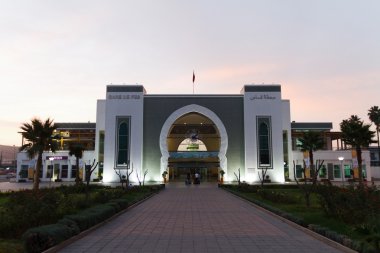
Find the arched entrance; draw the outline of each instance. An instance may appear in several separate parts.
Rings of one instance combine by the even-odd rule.
[[[227,163],[226,154],[228,143],[227,133],[223,124],[217,115],[207,108],[193,104],[181,108],[172,113],[168,118],[164,124],[160,134],[161,164],[161,173],[165,170],[169,172],[169,180],[184,180],[188,172],[193,173],[197,171],[201,173],[204,179],[212,181],[217,180],[219,169],[223,169],[227,174]]]

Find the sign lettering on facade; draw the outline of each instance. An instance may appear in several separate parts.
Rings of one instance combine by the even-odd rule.
[[[46,160],[66,160],[69,158],[66,156],[46,156]]]
[[[112,95],[114,94],[109,94],[108,97],[108,99],[128,99],[137,100],[141,98],[141,96],[137,94],[118,94]]]
[[[250,100],[273,100],[277,98],[266,94],[263,95],[256,95],[250,98]]]

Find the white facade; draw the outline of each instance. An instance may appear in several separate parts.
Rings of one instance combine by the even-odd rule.
[[[260,117],[267,118],[270,125],[270,147],[271,153],[269,169],[266,174],[275,182],[284,182],[285,180],[283,167],[284,167],[282,137],[284,128],[283,117],[283,112],[286,112],[285,116],[291,113],[286,111],[287,109],[285,105],[283,108],[280,86],[270,86],[274,90],[259,86],[261,88],[244,92],[244,120],[245,142],[245,147],[246,181],[251,182],[255,182],[260,181],[259,175],[260,169],[264,169],[266,167],[259,168],[258,153],[258,120]],[[288,129],[290,126],[290,120],[288,124]]]
[[[231,181],[235,179],[234,173],[238,167],[242,170],[241,180],[252,183],[260,181],[259,173],[265,169],[272,182],[284,183],[286,176],[293,182],[294,177],[293,162],[297,165],[303,165],[303,152],[292,151],[290,101],[282,99],[280,85],[245,85],[240,95],[147,95],[144,88],[139,85],[108,85],[106,97],[97,101],[96,138],[95,151],[85,151],[80,167],[92,163],[93,159],[100,162],[103,169],[103,182],[116,182],[120,180],[114,170],[134,171],[131,175],[130,179],[133,183],[137,182],[136,172],[141,176],[144,171],[150,170],[146,179],[152,181],[161,181],[163,171],[169,171],[169,163],[170,155],[167,142],[171,130],[176,121],[187,114],[198,114],[212,122],[220,139],[219,148],[216,153],[220,169],[225,170],[225,181]],[[60,151],[53,154],[48,152],[44,153],[43,162],[42,181],[48,181],[58,177],[64,181],[72,181],[71,168],[75,163],[75,157],[68,157],[68,151]],[[351,151],[329,151],[315,151],[314,160],[325,160],[327,179],[338,181],[342,179],[347,182],[348,178],[338,177],[338,168],[348,168],[348,164],[352,164]],[[21,179],[19,171],[34,167],[32,162],[23,151],[18,156],[18,168],[17,179]],[[363,159],[367,174],[367,180],[371,179],[372,174],[370,164],[369,152],[363,152]],[[49,178],[48,168],[49,164],[59,168],[59,174]],[[120,135],[122,126],[127,130]],[[339,161],[338,157],[344,157],[343,163]],[[97,178],[98,174],[94,173],[93,178]],[[288,176],[284,174],[288,167]]]

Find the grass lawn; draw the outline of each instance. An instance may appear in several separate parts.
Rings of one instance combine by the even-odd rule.
[[[251,199],[258,200],[264,203],[272,206],[282,210],[295,216],[301,218],[308,224],[315,224],[323,226],[328,228],[339,233],[344,234],[354,239],[360,239],[360,234],[354,232],[352,227],[334,218],[327,217],[321,208],[316,194],[312,194],[311,199],[311,206],[307,208],[302,194],[299,190],[293,189],[274,189],[274,191],[285,193],[291,195],[300,201],[295,204],[286,204],[273,202],[269,200],[262,198],[259,194],[255,193],[237,193],[241,196],[247,199]]]

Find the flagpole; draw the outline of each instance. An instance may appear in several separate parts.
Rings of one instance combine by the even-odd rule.
[[[194,93],[194,88],[195,76],[194,69],[193,72],[193,79],[192,77],[193,85],[193,95]]]

